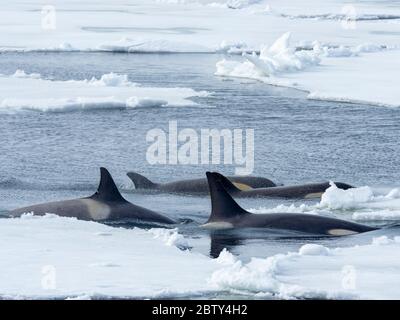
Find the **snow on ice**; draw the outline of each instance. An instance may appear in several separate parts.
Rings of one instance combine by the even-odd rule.
[[[45,298],[82,299],[114,297],[144,298],[194,296],[224,291],[249,296],[291,298],[354,298],[395,299],[400,297],[400,275],[397,271],[400,267],[400,258],[392,253],[400,250],[400,237],[389,237],[383,236],[375,238],[369,244],[346,248],[330,249],[320,245],[306,244],[297,251],[263,258],[254,258],[248,263],[243,262],[226,250],[222,251],[218,259],[213,259],[187,249],[181,250],[175,246],[191,243],[175,230],[150,230],[115,228],[97,223],[49,215],[42,217],[27,215],[22,218],[1,219],[0,230],[1,242],[8,244],[0,248],[0,255],[8,258],[0,260],[0,296],[10,298]]]
[[[394,2],[367,2],[351,4],[342,0],[319,1],[315,0],[298,1],[202,0],[172,1],[116,0],[111,4],[107,1],[70,1],[60,0],[52,2],[52,7],[45,10],[41,2],[34,0],[23,1],[19,0],[4,4],[0,16],[3,23],[0,27],[0,51],[96,51],[142,53],[162,52],[177,53],[199,52],[204,53],[220,52],[229,54],[250,53],[239,61],[226,58],[217,64],[217,75],[247,77],[257,79],[273,85],[292,86],[309,92],[309,98],[348,102],[360,102],[385,106],[399,106],[400,94],[397,88],[399,61],[400,6]],[[287,31],[292,33],[292,45],[288,43]],[[121,101],[106,101],[119,107]],[[74,108],[83,102],[76,101],[71,103]],[[279,46],[272,45],[277,38]]]
[[[273,208],[266,208],[262,207],[249,209],[252,213],[272,213],[277,212],[318,214],[327,215],[337,214],[360,221],[397,221],[400,217],[400,190],[397,188],[389,190],[375,190],[368,186],[353,188],[346,190],[339,189],[332,183],[330,188],[328,188],[322,196],[319,203],[311,205],[306,204],[294,205],[279,205]]]
[[[10,113],[25,110],[51,112],[66,112],[79,110],[145,107],[182,106],[196,106],[194,102],[188,99],[191,97],[208,95],[205,91],[197,92],[189,88],[162,88],[142,87],[129,81],[127,76],[113,73],[105,74],[99,79],[94,78],[87,80],[54,81],[41,78],[39,74],[27,74],[21,70],[17,70],[13,76],[0,75],[0,85],[2,89],[0,93],[0,112],[6,112]],[[103,87],[100,91],[98,86]],[[23,90],[24,96],[20,95]]]

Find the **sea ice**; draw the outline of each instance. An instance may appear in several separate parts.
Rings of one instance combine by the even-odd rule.
[[[43,79],[37,74],[27,74],[19,69],[13,76],[0,75],[0,85],[3,89],[0,93],[0,112],[14,112],[26,110],[48,112],[67,112],[81,110],[122,108],[171,106],[175,107],[186,106],[196,106],[195,102],[188,99],[191,97],[208,95],[204,91],[198,92],[188,88],[161,88],[143,87],[129,81],[127,76],[113,73],[105,74],[98,79],[94,78],[80,81],[75,80],[61,81]],[[21,96],[21,91],[25,93]],[[99,85],[102,89],[98,89]]]
[[[219,258],[212,259],[196,252],[177,248],[184,238],[175,230],[149,230],[116,228],[97,223],[50,215],[43,217],[26,215],[22,218],[0,219],[0,240],[4,245],[0,247],[1,260],[0,265],[0,298],[47,298],[82,299],[115,297],[148,298],[187,297],[219,292],[240,294],[257,297],[304,298],[352,298],[395,299],[400,297],[400,260],[396,254],[400,248],[400,237],[377,237],[369,244],[337,249],[328,249],[322,245],[308,244],[296,251],[263,258],[254,258],[245,263],[226,250],[222,251]]]

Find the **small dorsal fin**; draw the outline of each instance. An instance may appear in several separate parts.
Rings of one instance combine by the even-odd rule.
[[[111,175],[107,169],[101,166],[100,171],[100,182],[97,191],[91,198],[94,198],[98,200],[109,201],[126,201],[122,196],[119,191]]]
[[[127,176],[131,179],[134,184],[136,189],[154,189],[158,186],[156,185],[158,184],[154,183],[147,178],[142,175],[132,171],[127,173]]]
[[[206,172],[206,174],[210,191],[211,201],[212,208],[210,217],[208,221],[223,221],[226,219],[241,215],[250,214],[249,212],[240,207],[225,189],[221,181],[221,177],[225,178],[218,173]]]

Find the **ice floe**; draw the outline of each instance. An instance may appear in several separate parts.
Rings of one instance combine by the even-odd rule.
[[[301,213],[327,215],[333,215],[346,216],[355,220],[362,221],[397,221],[400,217],[400,189],[396,188],[388,190],[375,190],[368,186],[365,186],[344,190],[338,188],[332,183],[330,188],[328,188],[322,196],[320,202],[315,204],[309,204],[303,203],[299,205],[294,204],[290,205],[279,205],[273,208],[267,208],[263,207],[248,209],[254,213],[274,213],[278,212],[285,213]]]
[[[123,38],[115,42],[110,42],[99,45],[97,49],[100,51],[118,52],[135,53],[209,53],[213,51],[208,48],[200,45],[191,43],[175,41],[171,40],[160,40],[142,39],[138,38],[134,39],[127,38]]]
[[[176,107],[185,106],[193,106],[198,105],[188,98],[197,96],[206,96],[208,92],[198,92],[189,88],[161,88],[143,87],[129,81],[127,75],[120,75],[113,73],[102,75],[99,79],[95,78],[88,80],[79,80],[60,81],[43,79],[37,74],[27,74],[20,69],[14,74],[10,76],[0,75],[0,84],[2,88],[0,95],[0,112],[36,111],[47,112],[67,112],[80,110],[103,109],[113,109],[138,108],[172,106]],[[100,91],[98,87],[102,87]]]
[[[347,102],[356,102],[386,106],[398,107],[400,97],[396,85],[397,70],[399,66],[399,49],[388,49],[384,47],[368,43],[357,46],[353,48],[341,46],[337,47],[326,47],[315,41],[312,49],[296,49],[290,46],[289,33],[285,33],[270,46],[261,46],[260,54],[244,55],[243,61],[221,59],[216,65],[216,75],[223,76],[255,79],[273,85],[292,87],[309,92],[308,97],[314,99]]]
[[[80,299],[119,297],[144,298],[188,297],[221,292],[257,297],[286,298],[352,298],[395,299],[400,297],[400,276],[398,272],[400,261],[396,253],[400,248],[400,237],[389,237],[383,236],[372,238],[370,244],[334,249],[315,244],[306,244],[296,252],[290,252],[244,262],[224,249],[216,260],[195,252],[177,248],[183,238],[177,230],[149,230],[115,228],[97,223],[49,215],[42,217],[26,215],[22,218],[0,219],[0,240],[4,245],[0,247],[1,260],[0,265],[0,296],[4,298],[47,298]]]
[[[155,239],[160,239],[168,246],[175,246],[182,249],[186,249],[190,247],[190,246],[187,240],[182,235],[178,233],[178,229],[168,229],[158,228],[154,228],[149,230],[150,233],[153,234]]]
[[[307,244],[301,247],[298,252],[292,252],[272,256],[265,259],[254,258],[248,263],[244,263],[238,260],[214,272],[209,280],[211,285],[226,290],[231,290],[245,294],[261,297],[275,297],[289,299],[297,298],[302,299],[311,298],[334,299],[357,299],[361,298],[380,299],[396,299],[399,293],[400,275],[396,270],[400,262],[397,254],[393,254],[400,246],[399,237],[390,238],[380,237],[373,240],[371,244],[347,248],[329,249],[321,245]]]
[[[87,0],[76,2],[60,0],[46,11],[38,0],[18,0],[6,4],[0,14],[2,22],[0,29],[0,51],[51,51],[62,52],[81,51],[143,53],[223,53],[234,54],[261,52],[258,56],[249,55],[240,62],[232,63],[222,59],[217,66],[217,74],[222,75],[254,78],[273,85],[292,86],[309,92],[309,98],[346,102],[359,102],[387,106],[399,106],[399,95],[396,84],[399,61],[399,45],[398,36],[400,32],[400,8],[390,2],[359,2],[351,4],[344,0],[268,1],[244,0],[147,1],[143,0],[128,1],[116,0],[111,4],[103,0],[94,3]],[[287,31],[292,31],[293,41],[290,50],[277,53],[265,44],[270,44]],[[75,101],[71,104],[75,107],[83,102]]]
[[[208,292],[204,275],[212,272],[217,264],[205,256],[180,250],[175,245],[166,245],[162,239],[154,239],[153,232],[137,229],[114,228],[97,223],[80,221],[72,218],[63,218],[50,215],[43,217],[26,215],[21,219],[0,219],[1,236],[7,245],[1,246],[0,279],[1,285],[0,296],[13,298],[22,297],[38,298],[51,297],[61,298],[74,297],[148,297],[189,296],[198,292]]]
[[[395,21],[400,15],[400,9],[389,2],[381,3],[358,3],[353,5],[356,14],[344,10],[350,6],[346,1],[323,1],[309,0],[300,2],[296,1],[229,0],[157,1],[133,0],[129,1],[117,0],[112,3],[102,0],[94,2],[87,0],[76,2],[61,0],[47,7],[37,0],[17,0],[4,5],[4,10],[0,13],[3,23],[0,27],[0,50],[5,51],[96,51],[101,50],[123,52],[215,52],[223,40],[231,42],[244,42],[250,49],[272,41],[286,30],[297,31],[296,41],[318,41],[348,46],[368,41],[390,45],[398,42],[393,34],[377,34],[373,31],[399,31],[400,24],[388,25],[387,21]],[[347,21],[349,14],[361,26],[349,31],[341,26],[341,21]]]

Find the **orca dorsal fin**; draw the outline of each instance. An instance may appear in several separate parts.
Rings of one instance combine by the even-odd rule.
[[[212,174],[216,176],[219,182],[223,187],[230,195],[235,193],[238,192],[242,191],[229,180],[228,178],[221,174],[216,172],[212,173]]]
[[[119,191],[111,175],[107,169],[101,166],[100,171],[100,180],[98,188],[96,193],[92,196],[89,198],[94,198],[98,200],[109,201],[126,201],[122,196]]]
[[[221,181],[221,177],[225,178],[225,177],[215,172],[206,172],[210,192],[211,200],[211,204],[212,208],[210,217],[208,221],[223,221],[226,219],[248,214],[251,214],[239,206],[236,202],[226,190],[223,185]]]
[[[136,189],[154,189],[158,186],[156,185],[158,184],[154,183],[144,176],[139,174],[140,173],[132,172],[132,171],[127,173],[127,176],[131,179],[134,184]]]

